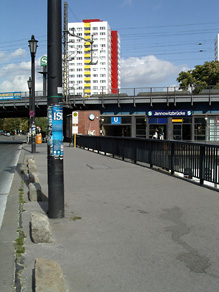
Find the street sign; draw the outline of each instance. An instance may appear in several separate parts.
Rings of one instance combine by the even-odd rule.
[[[78,134],[78,126],[73,126],[72,129],[72,134]]]
[[[40,65],[43,66],[47,66],[47,56],[42,56],[44,57],[41,57],[40,61]]]
[[[121,124],[121,117],[111,117],[111,124],[113,125],[115,125],[118,124],[116,125]]]
[[[72,123],[73,125],[78,124],[78,112],[74,111],[76,112],[72,112]]]
[[[34,111],[32,109],[29,113],[30,118],[31,117],[34,117]]]

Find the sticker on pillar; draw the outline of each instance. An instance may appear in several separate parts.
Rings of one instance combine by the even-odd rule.
[[[53,147],[52,152],[53,150],[53,156],[63,156],[63,109],[62,105],[53,105],[52,108],[52,139]]]
[[[115,125],[118,124],[116,125],[121,124],[121,117],[111,117],[111,124],[113,125]]]
[[[47,122],[48,120],[47,128],[47,132],[48,138],[47,143],[49,147],[50,145],[50,155],[52,155],[52,149],[51,151],[52,143],[52,106],[49,106],[47,112]]]

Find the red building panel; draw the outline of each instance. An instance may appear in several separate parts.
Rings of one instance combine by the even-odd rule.
[[[112,31],[111,34],[111,92],[114,94],[118,93],[118,32],[116,31]]]

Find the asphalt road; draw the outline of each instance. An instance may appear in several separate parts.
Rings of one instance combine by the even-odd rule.
[[[8,137],[1,137],[0,142],[0,230],[2,223],[3,219],[7,201],[7,197],[10,190],[14,175],[16,166],[18,161],[22,145],[13,143],[11,144],[3,144],[4,140],[6,142],[11,142],[12,138]]]

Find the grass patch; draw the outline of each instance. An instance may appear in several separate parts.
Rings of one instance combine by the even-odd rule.
[[[15,241],[15,246],[16,254],[17,258],[20,258],[21,257],[24,252],[25,254],[24,240],[26,237],[25,233],[22,230],[18,229],[17,232],[18,232],[18,236]]]
[[[76,221],[77,220],[81,220],[82,218],[83,217],[74,216],[69,218],[71,219],[69,220]]]

